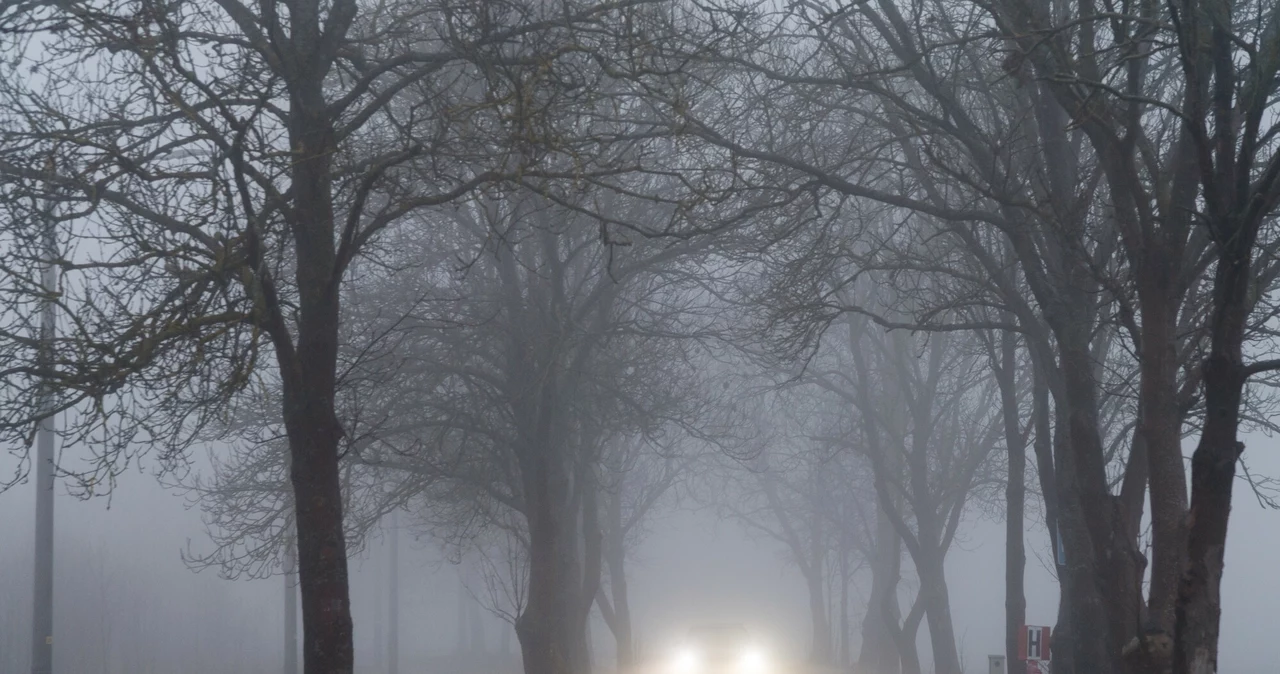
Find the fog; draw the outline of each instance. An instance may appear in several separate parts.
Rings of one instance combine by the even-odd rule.
[[[1270,0],[1123,2],[1044,0],[0,0],[0,674],[977,674],[1260,674],[1277,671],[1269,631],[1280,593],[1280,152],[1280,3]]]
[[[135,672],[279,672],[282,663],[283,613],[282,576],[259,580],[222,580],[213,571],[193,572],[181,560],[181,550],[207,545],[199,514],[145,473],[126,475],[114,496],[86,501],[60,494],[57,503],[56,670],[108,674]],[[739,620],[766,638],[772,648],[802,656],[809,638],[803,583],[780,550],[703,510],[666,513],[653,523],[654,533],[635,554],[634,583],[637,631],[649,650],[671,649],[691,624]],[[1275,671],[1269,636],[1280,580],[1273,568],[1280,555],[1279,512],[1261,507],[1246,492],[1237,503],[1227,561],[1232,573],[1224,584],[1222,672],[1265,674]],[[430,542],[406,541],[402,548],[401,643],[402,671],[453,672],[457,666],[462,633],[458,623],[459,570]],[[966,672],[985,671],[987,654],[999,653],[1003,636],[1003,533],[999,522],[973,515],[947,565]],[[0,671],[21,673],[29,664],[32,485],[21,485],[0,495],[4,516],[0,531],[6,543],[0,555]],[[357,650],[365,671],[386,658],[374,638],[385,625],[388,547],[381,538],[353,564],[353,607]],[[1057,609],[1056,582],[1050,570],[1047,545],[1033,540],[1038,556],[1027,568],[1028,621],[1052,624]],[[509,623],[485,610],[484,627],[488,667],[498,660],[518,672],[518,645]],[[1280,473],[1280,455],[1271,439],[1258,435],[1247,439],[1258,450],[1255,471]],[[594,658],[608,670],[613,648],[602,625],[596,624]]]

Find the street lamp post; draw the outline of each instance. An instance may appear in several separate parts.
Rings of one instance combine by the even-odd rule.
[[[390,550],[390,572],[388,600],[389,608],[388,627],[389,631],[388,656],[388,674],[398,674],[399,669],[399,536],[398,511],[393,511],[391,515]]]
[[[41,418],[37,431],[35,469],[36,497],[32,665],[31,674],[51,674],[53,670],[53,607],[54,497],[55,394],[51,384],[46,381],[42,386],[40,405]],[[44,214],[43,253],[46,258],[42,278],[44,297],[41,310],[39,360],[43,368],[52,368],[56,318],[55,300],[58,284],[56,223],[51,203]]]

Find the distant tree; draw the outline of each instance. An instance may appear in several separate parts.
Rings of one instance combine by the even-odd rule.
[[[358,460],[380,469],[399,470],[420,486],[418,513],[436,534],[465,548],[478,532],[495,526],[524,548],[527,578],[510,580],[524,592],[516,623],[528,671],[587,671],[586,625],[608,563],[622,582],[625,573],[617,552],[627,532],[619,529],[607,542],[605,516],[625,516],[610,489],[652,489],[675,476],[644,486],[625,470],[631,459],[610,452],[617,442],[645,440],[661,447],[672,433],[701,434],[708,419],[693,363],[701,321],[688,313],[699,301],[684,285],[703,243],[672,246],[640,241],[624,249],[603,245],[587,218],[529,194],[512,194],[503,199],[482,199],[448,215],[432,229],[452,238],[466,265],[442,257],[429,271],[385,279],[399,288],[370,286],[370,311],[381,312],[393,297],[417,307],[381,363],[406,374],[407,389],[379,385],[373,376],[355,414],[366,422]],[[640,505],[621,526],[634,528],[653,504]]]
[[[349,284],[341,338],[337,409],[349,436],[349,450],[341,462],[348,538],[355,547],[389,509],[409,507],[418,532],[434,537],[459,561],[479,562],[493,608],[516,623],[528,668],[586,668],[585,622],[593,604],[600,603],[626,657],[630,608],[625,583],[625,550],[643,532],[644,520],[680,477],[690,443],[704,443],[713,408],[702,395],[695,359],[702,339],[715,331],[715,318],[698,314],[699,257],[709,249],[704,241],[673,244],[640,240],[624,247],[601,241],[592,217],[558,206],[537,194],[514,190],[470,199],[455,208],[424,213],[413,230],[389,237],[376,264],[358,264]],[[290,515],[288,494],[281,490],[284,453],[249,448],[218,464],[212,481],[193,485],[206,507],[219,546],[200,561],[258,573],[274,570]],[[248,415],[236,421],[249,447],[280,442],[269,420]],[[654,206],[633,200],[615,203],[614,215]],[[597,591],[607,573],[609,593]],[[556,653],[575,656],[558,664]]]
[[[737,522],[748,535],[761,538],[777,546],[805,581],[811,632],[809,659],[816,664],[828,666],[840,663],[850,640],[847,612],[847,593],[854,574],[874,552],[874,523],[868,513],[876,510],[871,474],[860,466],[857,455],[813,438],[831,430],[839,415],[821,400],[789,390],[784,386],[749,402],[764,426],[752,443],[754,449],[745,455],[722,457],[713,503],[722,516]]]
[[[627,576],[627,563],[632,551],[648,531],[649,521],[659,508],[671,501],[681,483],[689,479],[688,472],[695,467],[691,453],[668,441],[661,447],[650,447],[640,438],[620,438],[610,442],[603,456],[601,517],[602,549],[605,577],[596,599],[601,615],[615,640],[617,667],[624,670],[636,664],[635,632],[632,617],[632,602]]]

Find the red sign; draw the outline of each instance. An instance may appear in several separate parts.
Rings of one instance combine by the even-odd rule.
[[[1019,659],[1029,662],[1046,661],[1050,660],[1050,626],[1022,626],[1019,641]],[[1028,672],[1032,671],[1029,665]]]

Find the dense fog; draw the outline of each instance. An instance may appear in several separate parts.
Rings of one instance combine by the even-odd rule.
[[[276,674],[283,663],[283,580],[280,576],[259,580],[222,580],[210,571],[195,575],[181,560],[181,551],[206,545],[198,513],[185,508],[181,497],[160,489],[148,475],[126,476],[123,489],[112,498],[82,501],[59,494],[55,621],[60,647],[55,654],[58,670],[89,674],[257,672]],[[803,583],[781,549],[706,511],[680,510],[657,517],[654,533],[636,553],[636,627],[654,654],[665,654],[691,624],[738,619],[767,638],[772,649],[803,656],[810,638]],[[402,549],[401,640],[402,672],[519,672],[518,647],[510,624],[481,605],[484,657],[465,656],[466,628],[459,628],[460,567],[447,562],[434,544],[406,541]],[[1236,574],[1224,587],[1224,671],[1257,674],[1273,672],[1269,644],[1271,606],[1280,594],[1280,581],[1271,570],[1280,551],[1272,536],[1247,534],[1233,538],[1226,559]],[[951,593],[966,671],[984,671],[988,654],[998,653],[1001,640],[1002,529],[995,519],[974,514],[958,547],[947,562],[955,582]],[[26,484],[0,496],[6,515],[2,531],[7,544],[0,553],[0,636],[0,670],[27,672],[29,659],[32,489]],[[387,541],[376,541],[353,565],[353,604],[360,671],[386,672]],[[1028,568],[1028,615],[1047,618],[1056,612],[1056,582],[1046,567],[1047,545]],[[1275,527],[1275,513],[1243,499],[1236,515],[1242,532],[1266,532]],[[603,625],[593,625],[595,656],[603,671],[611,670],[613,646]],[[1279,453],[1271,450],[1260,470],[1280,468]],[[1270,448],[1273,441],[1259,436],[1258,446]],[[927,659],[927,636],[918,640]]]
[[[403,674],[1260,674],[1277,670],[1269,632],[1279,595],[1280,450],[1280,8],[1274,0],[793,0],[0,0],[0,541],[0,674]]]

